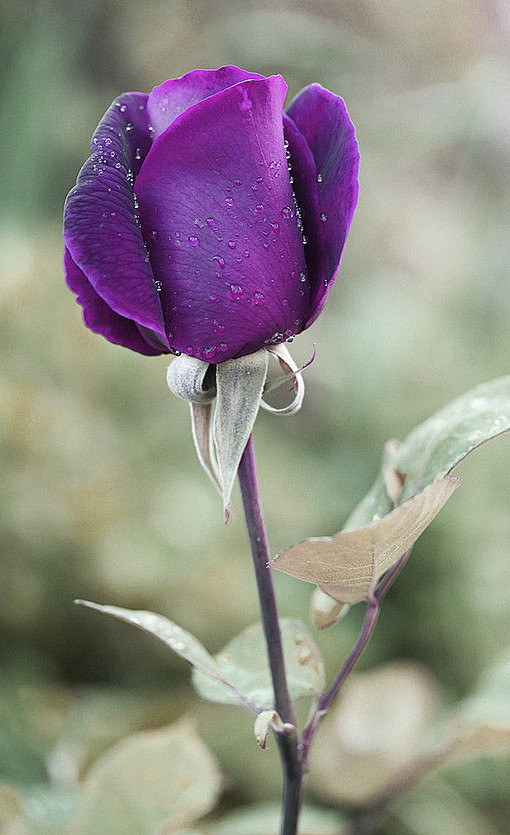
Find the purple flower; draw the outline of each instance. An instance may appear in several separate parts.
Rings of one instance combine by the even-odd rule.
[[[264,77],[229,65],[218,70],[198,70],[154,88],[150,94],[126,93],[117,98],[103,117],[92,139],[92,154],[83,167],[65,205],[64,233],[66,279],[82,307],[86,325],[109,340],[144,354],[183,353],[214,364],[253,353],[265,345],[278,344],[307,328],[320,313],[341,257],[357,199],[358,150],[353,127],[342,99],[316,84],[305,88],[283,113],[286,86],[281,76]]]

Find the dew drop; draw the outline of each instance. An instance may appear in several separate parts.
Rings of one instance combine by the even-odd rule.
[[[211,347],[204,348],[202,352],[204,357],[208,359],[212,357],[216,352],[216,346],[209,346]]]
[[[194,247],[198,245],[199,241],[198,242],[198,237],[194,235],[190,236],[189,236],[188,240],[190,245]]]
[[[215,319],[212,324],[214,328],[217,332],[222,333],[225,331],[225,325],[222,324]]]
[[[226,343],[222,342],[218,345],[220,351],[224,352],[228,350],[228,346]]]
[[[303,234],[302,237],[302,241],[303,245],[306,245],[308,242],[307,236]]]
[[[323,179],[322,175],[323,174],[319,173],[317,175],[317,181],[318,183],[322,183]]]
[[[129,132],[134,129],[132,128],[134,127],[132,123],[127,123],[125,127],[126,132]]]
[[[154,283],[157,291],[159,294],[162,290],[162,282],[159,280],[155,280]]]
[[[257,304],[265,299],[265,298],[264,294],[260,291],[255,291],[253,295],[254,295],[255,304]]]
[[[244,257],[247,258],[250,256],[250,252],[247,248],[243,253]]]
[[[215,303],[217,301],[217,297],[214,295],[210,295],[209,297],[209,301],[213,303]]]
[[[232,240],[229,240],[228,243],[229,248],[231,249],[235,249],[236,247],[236,242]]]
[[[120,112],[125,113],[127,109],[127,106],[124,104],[120,106]]]
[[[159,234],[157,230],[152,230],[150,234],[150,235],[153,240],[157,240],[159,238]]]
[[[286,307],[288,306],[289,302],[287,298],[283,298],[282,301],[282,305]]]
[[[255,208],[255,213],[259,213],[263,211],[264,209],[264,208],[263,204],[257,204]]]
[[[206,219],[206,223],[210,226],[214,226],[215,222],[214,218],[212,217],[207,217]]]
[[[218,255],[214,255],[210,260],[216,260],[218,264],[221,269],[224,269],[225,265],[225,259]]]
[[[194,224],[196,228],[200,229],[204,228],[205,224],[201,223],[199,219],[200,218],[195,218]]]
[[[290,206],[286,206],[281,210],[281,214],[283,218],[288,219],[294,217],[294,213]]]
[[[301,282],[305,282],[307,277],[305,272],[301,272],[300,275],[300,280]]]
[[[327,216],[323,211],[320,215],[320,220],[324,222],[327,221]]]
[[[234,179],[234,184],[238,186],[242,185],[242,181],[239,179]]]
[[[230,291],[233,298],[237,301],[240,299],[243,293],[243,290],[241,286],[232,284],[231,286],[230,284]]]

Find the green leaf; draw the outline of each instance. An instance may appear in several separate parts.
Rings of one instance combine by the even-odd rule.
[[[257,623],[245,629],[224,647],[215,659],[225,679],[260,709],[269,710],[274,704],[273,690],[268,666],[266,645],[261,624]],[[280,622],[289,690],[292,699],[313,695],[322,691],[325,685],[324,665],[320,652],[305,627],[300,620],[283,618]],[[211,701],[234,705],[239,701],[234,692],[216,680],[207,677],[197,670],[193,671],[193,684],[201,696]]]
[[[450,473],[467,455],[487,441],[510,430],[510,375],[484,383],[458,398],[413,430],[401,445],[395,444],[388,445],[382,470],[372,488],[353,512],[345,525],[344,530],[363,525],[381,517],[391,509],[392,505],[385,483],[385,469],[389,466],[406,476],[402,492],[395,503],[400,504],[436,479]]]
[[[87,835],[93,832],[128,832],[134,835],[151,835],[161,827],[161,831],[171,832],[188,826],[215,806],[221,789],[221,775],[213,755],[195,733],[190,722],[185,721],[170,727],[136,734],[119,742],[95,762],[86,776],[76,818],[71,829],[72,835]]]
[[[447,477],[433,483],[379,520],[355,530],[343,531],[331,537],[304,540],[280,553],[270,562],[270,566],[305,581],[318,584],[323,591],[342,604],[351,604],[363,600],[375,587],[380,578],[413,544],[431,522],[460,483],[458,479]]]
[[[77,600],[76,603],[112,616],[131,624],[153,635],[168,646],[179,655],[208,676],[223,678],[217,664],[201,643],[191,634],[163,616],[148,611],[138,610],[131,610],[109,605],[102,605],[83,600]]]
[[[448,473],[471,452],[487,441],[510,430],[510,375],[483,384],[458,398],[413,431],[405,440],[394,459],[395,466],[401,473],[407,473],[407,478],[400,498],[401,502],[433,480]]]
[[[212,656],[207,651],[200,641],[191,634],[163,616],[151,612],[140,610],[131,610],[113,606],[96,604],[89,601],[79,600],[74,602],[112,616],[138,627],[159,639],[191,664],[205,676],[217,680],[227,689],[232,689],[232,702],[241,704],[249,709],[254,710],[254,706],[224,677],[223,671]]]

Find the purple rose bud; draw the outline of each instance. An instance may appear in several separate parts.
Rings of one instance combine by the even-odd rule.
[[[184,353],[214,365],[287,340],[308,327],[320,313],[339,264],[357,199],[358,150],[354,130],[342,99],[317,85],[307,86],[283,112],[287,88],[281,76],[266,77],[230,66],[213,71],[198,70],[154,88],[150,94],[126,93],[116,99],[102,119],[92,139],[92,151],[67,199],[64,214],[65,266],[67,283],[77,295],[87,326],[114,342],[145,354]]]

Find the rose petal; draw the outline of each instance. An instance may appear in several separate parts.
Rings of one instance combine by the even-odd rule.
[[[177,79],[171,79],[154,88],[149,95],[147,107],[150,122],[154,129],[154,135],[158,136],[166,130],[175,119],[191,106],[239,82],[250,79],[264,79],[263,75],[248,72],[234,66],[224,66],[217,70],[194,70]]]
[[[282,106],[287,86],[279,75],[266,79],[244,81],[212,96],[187,110],[156,140],[143,165],[135,185],[140,205],[140,217],[155,276],[162,284],[161,296],[170,345],[176,350],[213,363],[252,353],[265,344],[277,343],[302,330],[309,308],[309,281],[300,281],[300,274],[306,271],[304,249],[293,208],[294,200],[288,172],[283,135]]]
[[[133,190],[133,179],[151,144],[146,111],[147,96],[139,93],[128,93],[117,98],[101,120],[92,140],[93,153],[81,170],[76,184],[67,197],[64,213],[64,240],[74,262],[83,272],[94,289],[113,311],[161,334],[165,332],[160,301],[138,223]]]
[[[321,311],[330,285],[339,265],[345,241],[357,201],[359,153],[353,125],[342,99],[315,83],[301,91],[286,111],[305,138],[314,157],[319,181],[319,201],[326,239],[327,255],[327,271],[323,287],[316,297],[315,306],[306,325],[310,325]]]
[[[162,352],[161,348],[153,347],[143,338],[134,322],[115,313],[101,298],[96,292],[84,274],[75,264],[68,250],[64,251],[64,264],[67,284],[77,296],[77,300],[83,309],[83,318],[86,325],[94,332],[100,334],[113,343],[121,345],[143,354],[154,355]]]
[[[317,171],[312,153],[305,139],[288,115],[284,113],[284,131],[290,155],[291,176],[293,177],[293,188],[297,203],[296,211],[301,213],[304,234],[307,241],[305,252],[308,278],[310,282],[310,298],[307,319],[313,314],[319,298],[322,297],[325,279],[328,273],[327,244],[324,225],[320,218],[321,214],[318,189]]]

